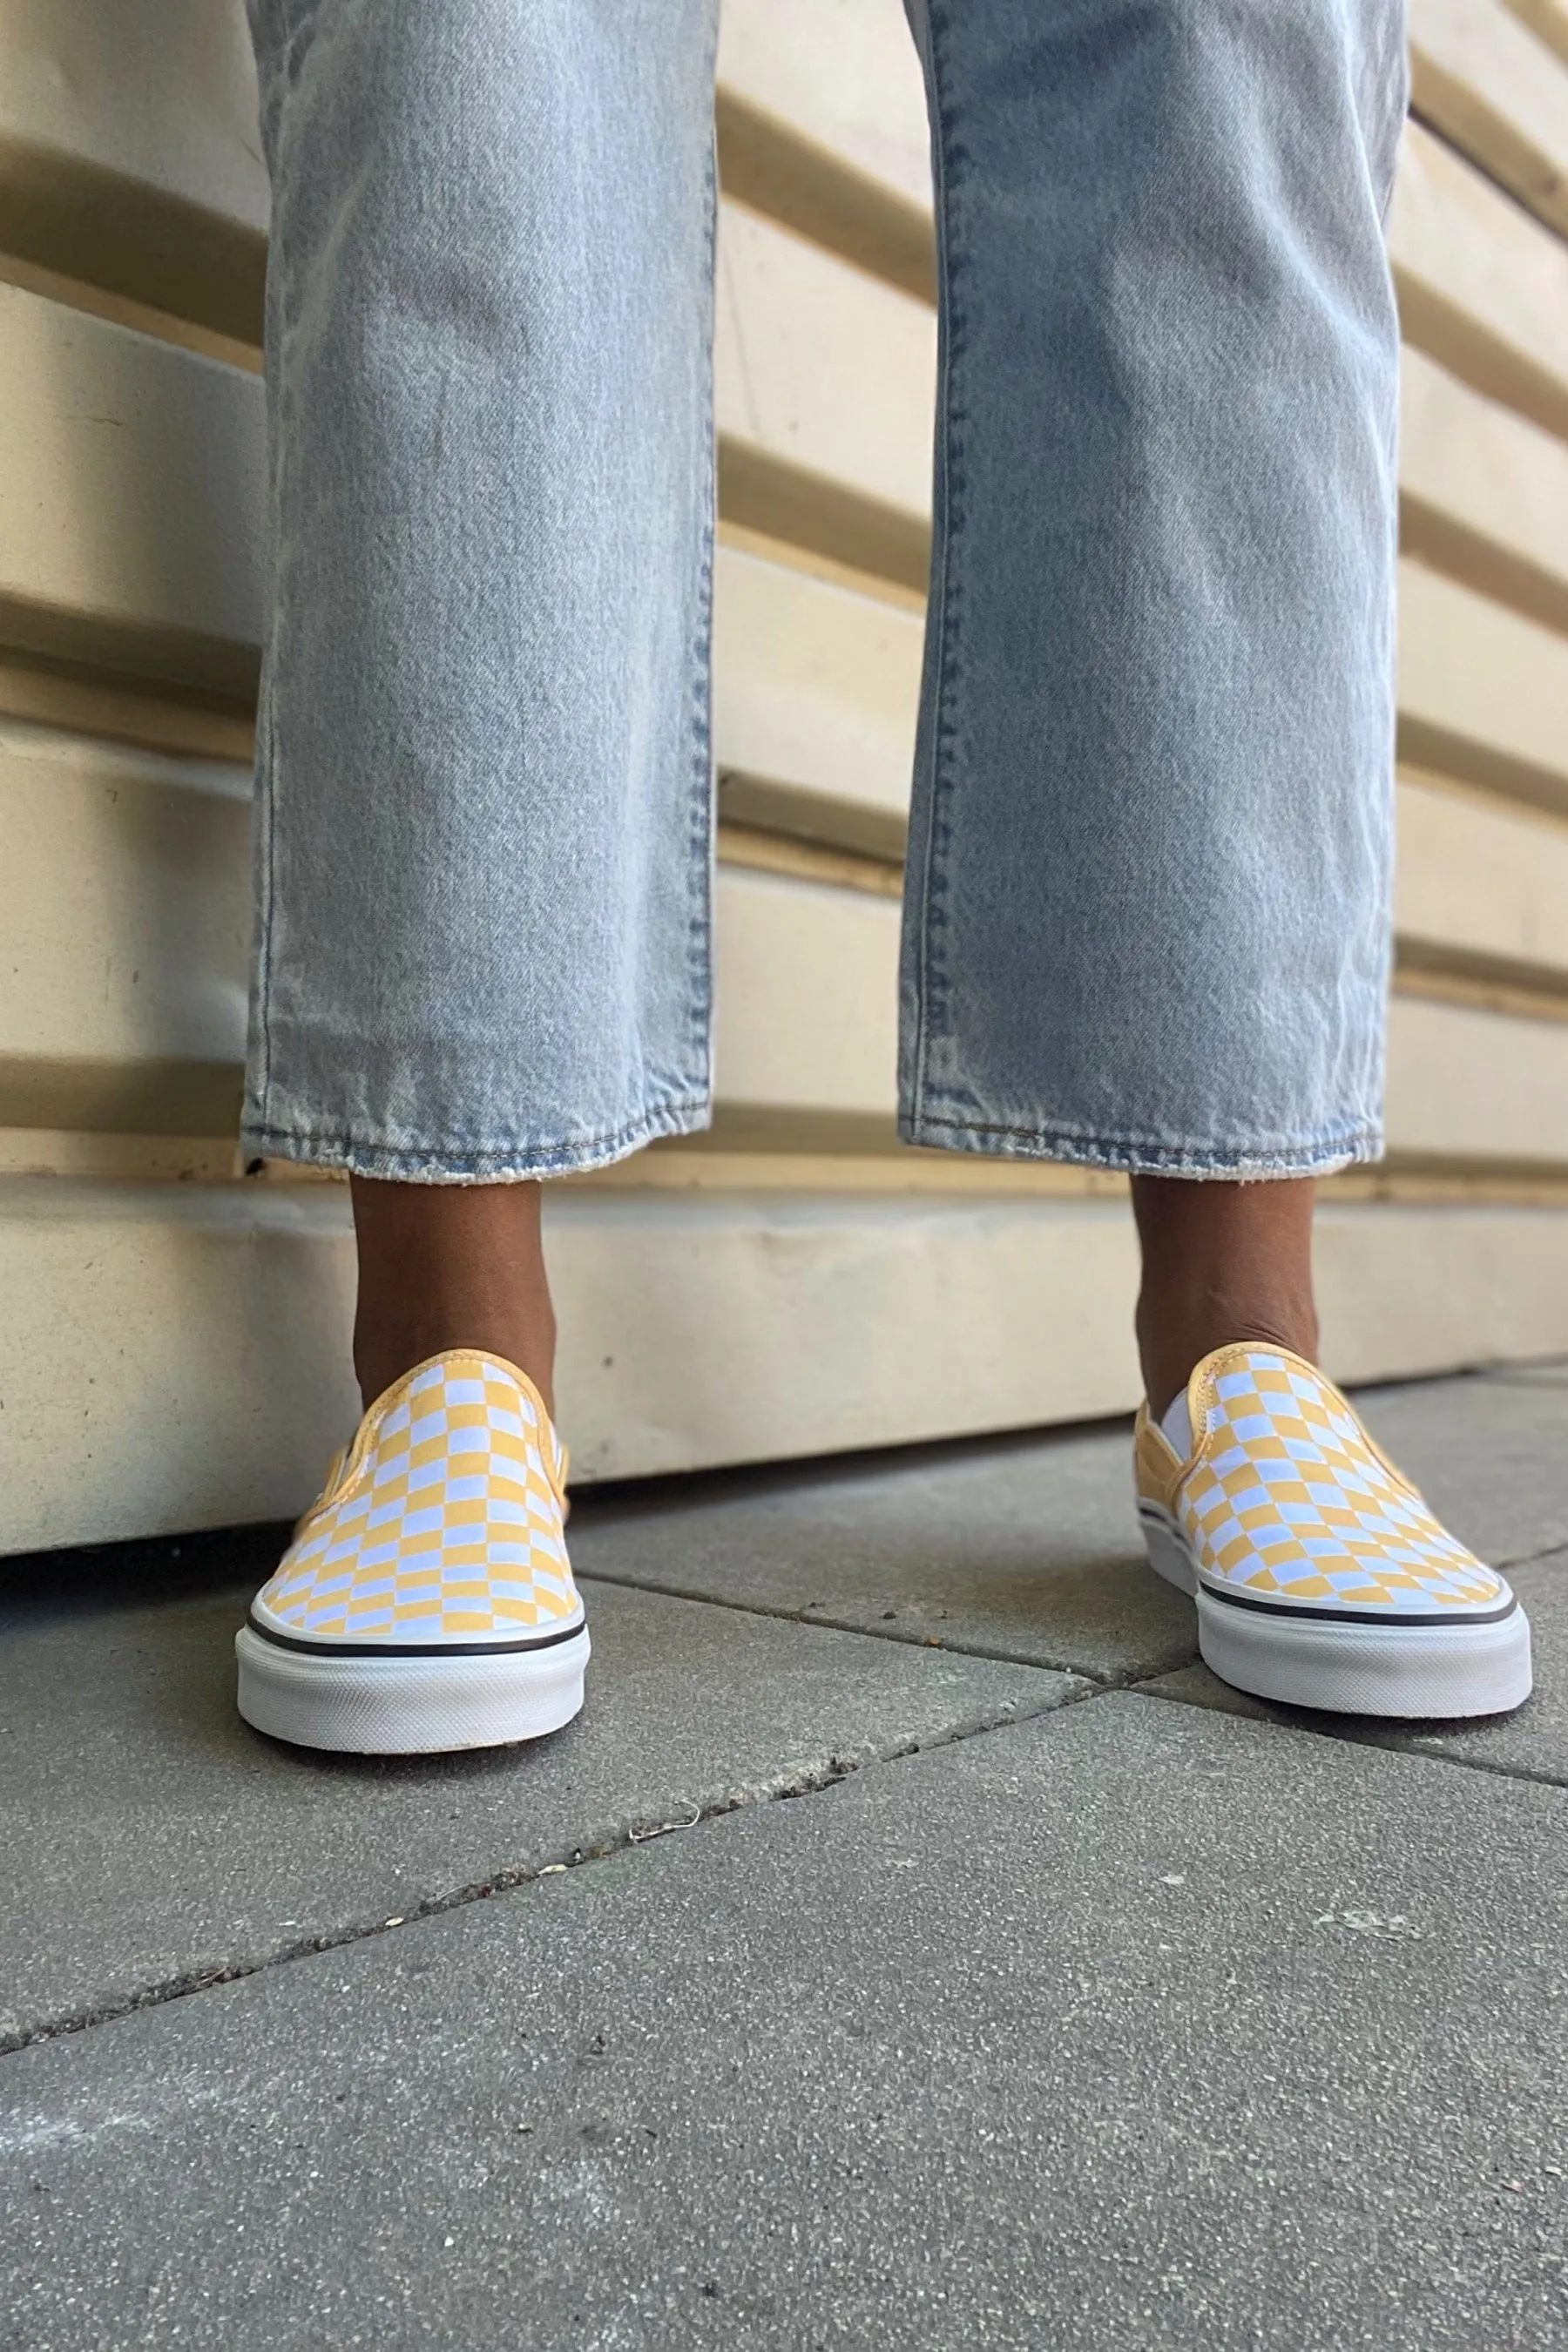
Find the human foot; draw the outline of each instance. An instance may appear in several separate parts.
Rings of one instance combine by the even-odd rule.
[[[1196,1366],[1181,1399],[1161,1421],[1141,1409],[1135,1436],[1136,1496],[1152,1566],[1197,1601],[1200,1652],[1212,1670],[1235,1686],[1265,1698],[1333,1711],[1399,1717],[1458,1717],[1507,1712],[1528,1697],[1531,1679],[1529,1622],[1506,1581],[1447,1533],[1412,1486],[1377,1449],[1342,1394],[1299,1354],[1243,1342],[1218,1348]]]
[[[366,1753],[428,1752],[504,1744],[537,1738],[562,1726],[581,1709],[590,1641],[562,1534],[566,1460],[536,1386],[521,1369],[479,1349],[449,1349],[408,1370],[370,1406],[348,1451],[331,1466],[322,1496],[303,1517],[279,1568],[260,1591],[237,1638],[239,1713],[258,1730],[305,1747]]]

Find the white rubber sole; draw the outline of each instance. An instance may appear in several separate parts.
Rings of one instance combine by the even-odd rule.
[[[1141,1499],[1138,1506],[1152,1567],[1197,1603],[1200,1654],[1213,1672],[1236,1688],[1267,1699],[1332,1712],[1394,1717],[1459,1718],[1505,1713],[1523,1704],[1532,1686],[1529,1620],[1517,1603],[1507,1616],[1489,1621],[1409,1626],[1308,1617],[1287,1609],[1251,1609],[1216,1599],[1203,1586],[1183,1528],[1156,1505]]]
[[[381,1755],[439,1752],[511,1744],[542,1737],[571,1721],[582,1708],[591,1645],[585,1625],[571,1639],[498,1653],[372,1656],[290,1650],[273,1643],[247,1625],[236,1634],[239,1713],[253,1727],[278,1739],[317,1749]]]

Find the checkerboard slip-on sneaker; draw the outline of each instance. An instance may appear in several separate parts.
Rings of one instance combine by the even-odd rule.
[[[1202,1656],[1231,1685],[1268,1699],[1332,1711],[1400,1717],[1460,1717],[1504,1712],[1521,1704],[1532,1685],[1529,1622],[1508,1584],[1445,1530],[1416,1492],[1373,1443],[1344,1397],[1311,1365],[1284,1350],[1237,1343],[1214,1351],[1194,1371],[1184,1398],[1190,1439],[1185,1457],[1144,1408],[1138,1416],[1134,1453],[1138,1506],[1152,1567],[1196,1601]]]
[[[441,1751],[519,1742],[554,1731],[580,1711],[591,1645],[562,1533],[566,1458],[535,1387],[518,1368],[486,1353],[450,1349],[415,1367],[370,1406],[348,1451],[331,1465],[323,1494],[299,1523],[290,1546],[237,1636],[239,1713],[259,1731],[309,1748],[380,1754]]]

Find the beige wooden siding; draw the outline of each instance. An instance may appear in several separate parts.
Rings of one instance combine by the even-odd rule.
[[[353,1409],[345,1353],[353,1269],[344,1187],[281,1167],[242,1177],[233,1146],[245,1018],[249,729],[258,648],[262,407],[257,350],[267,210],[240,0],[0,0],[0,1549],[281,1515],[301,1505]],[[1123,1187],[1103,1175],[900,1150],[893,1140],[897,901],[921,653],[935,341],[927,142],[921,87],[897,0],[725,0],[718,114],[723,186],[716,329],[722,535],[717,568],[715,718],[721,825],[715,1129],[551,1192],[551,1249],[563,1317],[563,1411],[581,1475],[599,1476],[923,1437],[1126,1408],[1137,1387],[1127,1323],[1136,1270]],[[1416,1370],[1568,1348],[1568,21],[1560,0],[1415,0],[1413,104],[1389,234],[1408,345],[1403,422],[1397,947],[1386,1167],[1330,1184],[1320,1251],[1329,1360],[1346,1377]]]

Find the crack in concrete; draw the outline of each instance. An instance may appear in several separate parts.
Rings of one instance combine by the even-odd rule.
[[[1488,1564],[1503,1572],[1549,1560],[1561,1554],[1568,1565],[1568,1538],[1558,1533],[1544,1546],[1535,1550],[1489,1560]]]
[[[272,1970],[319,1954],[375,1942],[416,1924],[524,1887],[543,1877],[582,1868],[626,1853],[665,1834],[685,1832],[743,1810],[816,1795],[856,1775],[1016,1727],[1100,1695],[1098,1687],[1086,1683],[1037,1707],[1007,1702],[997,1714],[967,1720],[927,1738],[916,1738],[871,1753],[832,1755],[824,1762],[692,1805],[690,1822],[637,1821],[600,1833],[592,1843],[563,1847],[545,1858],[496,1872],[480,1881],[423,1898],[403,1914],[302,1937],[251,1959],[192,1970],[0,2036],[0,2059]]]

